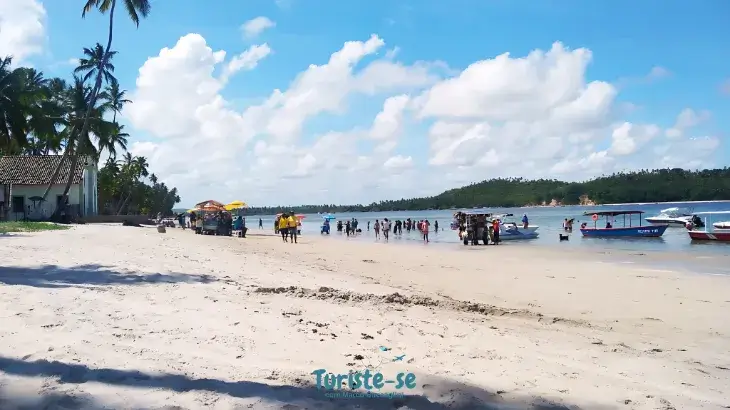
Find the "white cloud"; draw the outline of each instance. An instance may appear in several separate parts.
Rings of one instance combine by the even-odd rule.
[[[249,38],[257,37],[259,35],[264,31],[268,29],[277,26],[275,22],[264,16],[259,16],[244,23],[241,27],[244,37]]]
[[[667,69],[663,67],[659,66],[654,66],[650,71],[648,75],[647,76],[647,80],[651,81],[666,78],[670,76],[671,76],[671,72]]]
[[[686,108],[679,114],[673,127],[670,128],[665,131],[665,135],[670,138],[677,138],[682,137],[685,132],[690,129],[710,119],[711,113],[706,110],[700,111],[699,113],[689,108]]]
[[[537,50],[522,58],[506,54],[476,62],[456,74],[444,63],[425,61],[407,64],[395,60],[396,54],[385,52],[385,41],[376,35],[362,41],[349,41],[322,62],[313,64],[297,75],[285,89],[275,89],[261,102],[237,112],[221,95],[228,76],[238,70],[256,68],[254,53],[252,48],[225,62],[226,52],[212,50],[200,34],[182,36],[174,47],[163,49],[140,68],[133,100],[124,113],[136,130],[151,137],[131,145],[134,153],[148,156],[152,169],[169,184],[179,187],[186,202],[211,197],[227,200],[242,197],[252,204],[351,203],[430,194],[465,183],[491,177],[554,177],[577,180],[608,172],[680,163],[676,159],[684,156],[685,164],[709,163],[720,141],[714,137],[689,139],[682,136],[710,114],[685,110],[673,125],[683,133],[673,139],[656,138],[664,131],[659,125],[616,121],[627,110],[615,100],[618,89],[604,81],[586,81],[586,70],[592,56],[588,49],[571,50],[556,42],[548,52]],[[312,133],[306,125],[322,115],[350,118],[349,126]],[[361,117],[366,100],[381,107],[374,117]],[[429,179],[427,187],[412,183],[414,178]],[[297,188],[291,191],[277,188],[283,183]],[[420,147],[429,147],[425,157]]]
[[[378,142],[377,150],[381,153],[386,153],[391,151],[396,145],[396,141],[402,131],[404,118],[404,111],[410,100],[407,95],[400,95],[386,99],[382,111],[378,113],[373,122],[369,135],[370,137]]]
[[[633,154],[643,146],[661,133],[661,129],[655,125],[637,125],[626,122],[616,127],[615,127],[612,133],[612,144],[610,148],[610,153],[617,156],[624,156]]]
[[[254,45],[242,53],[232,58],[225,67],[222,75],[221,80],[225,82],[234,74],[239,71],[243,70],[247,71],[255,69],[260,61],[267,57],[271,52],[269,45],[265,43],[261,45]]]
[[[0,0],[0,56],[4,57],[11,54],[14,58],[14,65],[25,63],[27,58],[43,52],[46,41],[46,31],[45,27],[46,17],[46,10],[38,0]]]

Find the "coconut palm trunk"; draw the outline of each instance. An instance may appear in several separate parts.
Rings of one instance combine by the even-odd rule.
[[[43,200],[45,201],[53,185],[55,180],[57,179],[61,169],[63,163],[67,160],[70,153],[70,147],[67,147],[64,151],[61,159],[56,167],[47,187],[42,196]],[[73,126],[69,135],[73,135],[74,131]],[[49,152],[46,150],[46,154]]]
[[[89,132],[91,112],[95,106],[98,95],[101,89],[104,72],[101,69],[97,74],[95,85],[90,96],[88,107],[85,113],[83,125],[79,135],[84,136]],[[76,151],[71,153],[71,163],[69,175],[63,193],[63,200],[60,207],[56,210],[57,216],[66,209],[68,201],[68,193],[73,182],[75,172],[79,158]],[[113,37],[113,28],[114,14],[117,0],[113,0],[110,10],[108,40],[101,66],[104,67],[107,63],[109,59]]]

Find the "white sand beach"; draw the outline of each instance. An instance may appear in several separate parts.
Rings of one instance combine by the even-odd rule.
[[[176,228],[160,235],[155,229],[87,224],[64,231],[0,236],[0,409],[32,408],[197,409],[401,408],[420,409],[718,409],[730,407],[730,277],[691,274],[624,263],[631,255],[611,254],[611,262],[586,255],[569,255],[550,249],[509,245],[499,247],[423,246],[353,242],[331,238],[301,237],[299,245],[285,244],[276,236],[251,235],[245,239],[194,235]],[[314,369],[336,373],[371,368],[389,378],[403,371],[417,376],[416,388],[399,390],[403,398],[330,398],[314,387]],[[396,392],[395,386],[387,385],[380,392]]]

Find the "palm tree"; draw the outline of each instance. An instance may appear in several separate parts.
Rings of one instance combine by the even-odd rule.
[[[78,161],[78,149],[77,144],[90,140],[89,135],[91,121],[94,117],[93,110],[99,110],[103,113],[103,107],[96,107],[97,98],[103,79],[116,81],[113,75],[114,67],[109,58],[105,60],[102,46],[98,42],[94,48],[83,48],[85,58],[79,59],[79,66],[74,69],[74,74],[83,73],[84,77],[75,77],[73,89],[72,103],[76,119],[84,119],[81,123],[74,123],[68,130],[66,149],[62,158],[59,162],[43,197],[45,199],[63,165],[69,156],[71,157],[70,170],[76,169]],[[61,212],[65,206],[68,193],[72,184],[74,172],[70,172],[64,189],[62,206],[57,209],[57,213]],[[96,84],[90,91],[84,82],[96,74]],[[75,110],[85,107],[91,111],[85,112],[79,112]],[[87,145],[81,148],[88,152],[91,147]],[[117,52],[110,52],[112,57]],[[101,130],[97,125],[97,131]]]
[[[109,130],[101,135],[99,135],[98,143],[99,153],[103,152],[105,150],[109,152],[111,159],[116,159],[117,155],[117,147],[126,152],[129,134],[123,132],[124,126],[114,122],[109,123]]]
[[[102,97],[106,100],[109,107],[113,112],[113,122],[117,123],[116,122],[117,113],[121,113],[124,106],[128,103],[132,103],[132,101],[125,98],[126,96],[126,90],[121,90],[118,81],[115,80],[110,83],[102,94]]]
[[[26,137],[27,121],[24,108],[22,105],[22,86],[20,77],[17,70],[11,70],[12,57],[8,56],[0,59],[0,152],[9,152],[16,150],[25,145],[26,141]]]
[[[107,67],[112,56],[111,48],[113,37],[113,30],[114,14],[117,4],[117,0],[87,0],[82,12],[82,18],[95,7],[103,14],[109,11],[109,28],[107,44],[98,66],[102,69],[96,71],[96,81],[92,91],[89,106],[94,107],[102,86],[102,81],[106,76],[103,68]],[[129,17],[139,27],[139,16],[146,17],[152,8],[149,0],[119,0],[123,1]],[[64,192],[64,199],[62,208],[65,207],[72,180],[72,173],[70,173]],[[89,115],[85,115],[85,120],[80,132],[82,135],[88,132],[89,122]],[[73,154],[72,158],[71,169],[75,168],[78,160],[78,156]]]
[[[97,75],[97,79],[100,75],[107,83],[109,83],[117,80],[113,75],[115,67],[111,62],[112,58],[118,53],[115,51],[110,51],[107,56],[103,47],[101,44],[97,43],[93,48],[84,48],[83,51],[85,58],[79,59],[79,64],[74,70],[74,74],[85,73],[82,81],[87,82],[92,76]]]

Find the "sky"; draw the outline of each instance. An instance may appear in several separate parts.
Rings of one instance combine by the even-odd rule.
[[[148,158],[151,172],[180,191],[183,206],[211,198],[224,202],[242,199],[251,205],[346,204],[424,196],[495,177],[554,178],[574,182],[613,172],[669,167],[693,169],[727,166],[730,161],[730,49],[725,45],[730,36],[730,2],[719,0],[584,1],[580,0],[220,0],[153,0],[151,14],[136,27],[121,10],[116,16],[113,42],[115,74],[133,102],[125,107],[121,120],[130,136],[130,152]],[[48,75],[69,78],[83,48],[107,42],[108,17],[95,12],[81,18],[82,1],[0,0],[0,55],[13,55],[15,65],[31,65]]]

